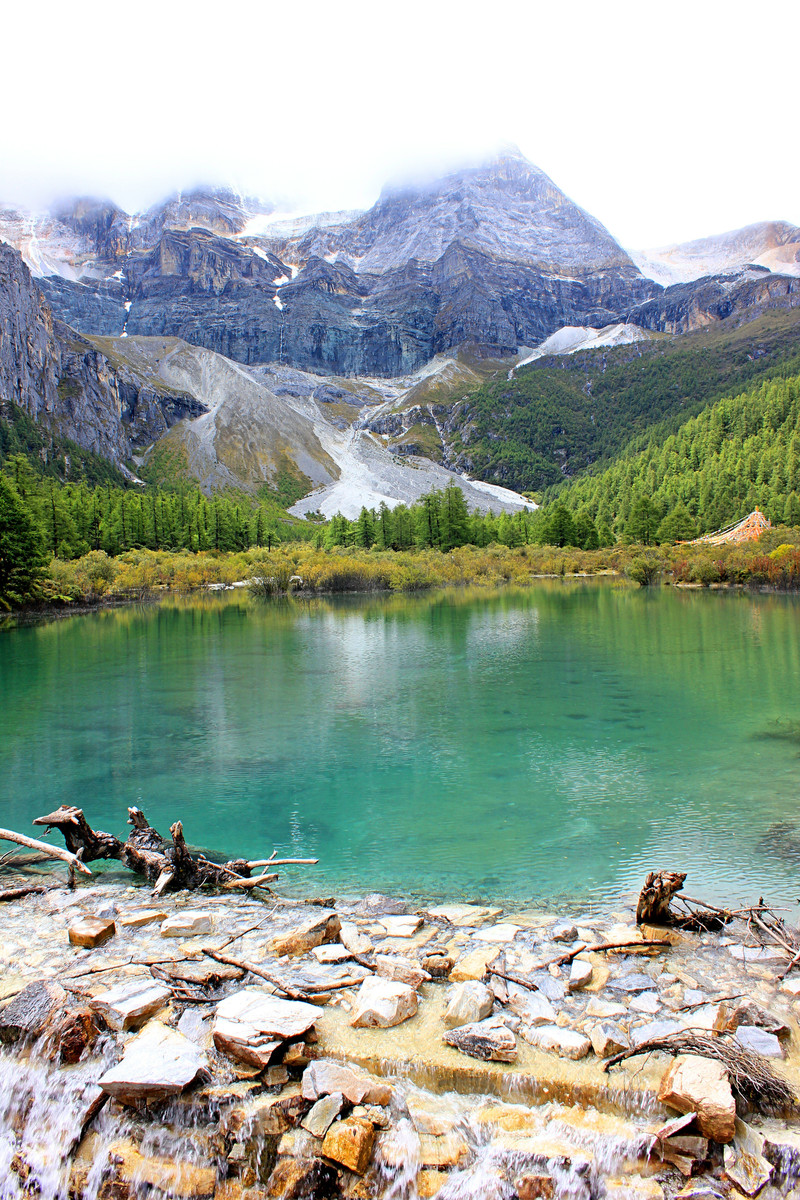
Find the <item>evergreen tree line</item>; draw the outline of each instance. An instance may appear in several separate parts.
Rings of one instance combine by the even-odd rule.
[[[77,558],[91,550],[102,550],[113,556],[134,548],[204,551],[238,551],[253,546],[270,548],[280,542],[314,536],[314,526],[282,520],[274,505],[243,494],[219,494],[207,498],[197,487],[173,491],[128,489],[107,484],[93,487],[84,482],[64,483],[35,473],[25,455],[14,455],[3,463],[3,474],[39,532],[44,553],[64,559]]]
[[[515,547],[531,544],[571,545],[584,549],[595,549],[601,544],[596,526],[586,510],[572,514],[563,504],[556,504],[543,511],[525,509],[502,514],[469,512],[462,490],[454,482],[441,490],[434,490],[410,506],[400,505],[391,510],[385,502],[377,509],[363,508],[354,521],[337,514],[317,536],[317,544],[324,548],[347,547],[388,549],[400,551],[433,548],[445,552],[466,544],[481,548],[494,544]]]
[[[674,434],[650,442],[643,450],[623,452],[612,465],[596,475],[587,474],[554,493],[542,513],[550,519],[556,509],[590,518],[598,530],[601,546],[609,539],[651,543],[683,540],[726,526],[759,507],[774,524],[800,525],[800,375],[767,381],[742,394],[719,401],[683,424]]]

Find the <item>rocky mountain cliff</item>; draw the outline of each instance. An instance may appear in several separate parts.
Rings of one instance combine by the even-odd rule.
[[[192,396],[166,387],[154,388],[123,363],[114,366],[98,347],[56,318],[17,251],[0,242],[0,400],[13,401],[40,424],[122,467],[129,461],[136,447],[152,443],[180,418],[201,412]]]
[[[386,440],[366,429],[365,413],[391,395],[401,396],[418,381],[383,391],[346,380],[324,379],[288,367],[268,366],[254,372],[209,350],[172,338],[82,336],[55,318],[18,252],[0,243],[0,406],[11,400],[43,426],[125,469],[129,461],[147,465],[149,477],[171,483],[181,479],[198,483],[208,492],[227,487],[284,491],[296,500],[293,511],[356,516],[363,504],[412,502],[432,489],[455,481],[463,490],[470,508],[514,511],[529,504],[524,498],[503,488],[457,477],[407,446],[404,457],[387,448]]]
[[[17,247],[38,277],[55,315],[86,335],[178,337],[248,365],[272,363],[333,375],[390,377],[411,373],[437,355],[466,345],[483,357],[505,357],[538,345],[564,327],[601,328],[621,322],[679,334],[755,306],[782,306],[797,303],[793,285],[737,276],[752,262],[789,274],[798,268],[798,230],[778,222],[656,253],[635,262],[602,225],[564,195],[544,173],[513,151],[489,164],[458,171],[429,184],[387,190],[370,210],[291,219],[271,205],[224,190],[197,190],[130,217],[108,202],[81,199],[42,217],[0,208],[0,237]]]
[[[564,325],[605,326],[660,292],[600,224],[567,198],[545,174],[517,155],[507,155],[487,166],[458,172],[435,184],[386,192],[370,211],[297,224],[270,220],[269,205],[243,201],[229,193],[195,194],[130,218],[109,204],[82,200],[43,219],[8,209],[0,211],[0,236],[18,247],[37,274],[56,315],[84,333],[178,336],[250,365],[271,362],[334,374],[393,376],[412,371],[439,353],[469,342],[486,355],[515,354],[519,346],[533,346]]]

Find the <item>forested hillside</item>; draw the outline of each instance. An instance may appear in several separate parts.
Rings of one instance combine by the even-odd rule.
[[[474,475],[523,491],[545,489],[613,457],[638,437],[649,437],[652,430],[671,432],[710,402],[738,392],[757,380],[800,371],[800,311],[771,311],[754,321],[733,330],[724,323],[684,336],[546,358],[519,371],[512,379],[496,378],[467,397],[459,410],[450,458],[466,459]]]
[[[608,469],[582,477],[558,492],[558,500],[573,511],[587,511],[600,526],[607,525],[618,535],[640,541],[673,540],[716,529],[741,517],[759,506],[774,523],[800,524],[800,374],[761,383],[733,397],[720,400],[667,436],[653,437],[643,449],[632,445]]]

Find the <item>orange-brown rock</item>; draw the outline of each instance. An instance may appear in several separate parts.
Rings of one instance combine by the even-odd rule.
[[[323,1145],[324,1155],[359,1175],[363,1175],[369,1166],[376,1133],[371,1123],[363,1119],[351,1117],[345,1120],[335,1122],[326,1134]]]
[[[676,1057],[663,1077],[657,1099],[682,1113],[696,1112],[698,1128],[703,1136],[720,1143],[730,1142],[734,1138],[736,1114],[735,1103],[727,1074],[720,1062],[700,1056],[689,1055]]]

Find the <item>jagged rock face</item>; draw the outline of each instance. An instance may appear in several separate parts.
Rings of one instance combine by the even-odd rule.
[[[60,376],[60,356],[55,341],[52,315],[41,294],[35,286],[28,270],[15,250],[0,242],[0,395],[20,405],[33,417],[54,411],[58,401],[58,384]]]
[[[128,460],[134,448],[152,443],[185,415],[198,416],[207,410],[190,395],[163,387],[157,391],[144,385],[133,373],[113,366],[99,348],[54,317],[46,300],[17,251],[0,242],[0,397],[20,405],[31,417],[79,445],[119,464]]]
[[[601,224],[566,197],[546,175],[514,152],[488,165],[456,172],[430,185],[386,191],[369,212],[325,215],[316,220],[269,222],[273,206],[225,191],[197,189],[130,218],[108,202],[80,199],[46,217],[32,217],[10,209],[0,210],[0,234],[18,246],[37,271],[55,315],[87,335],[175,336],[248,365],[271,363],[339,376],[398,376],[412,372],[437,354],[468,344],[479,357],[503,357],[536,345],[565,326],[600,328],[627,320],[653,330],[681,332],[748,308],[793,303],[793,292],[775,276],[741,286],[722,277],[666,289],[646,276]],[[753,250],[778,269],[792,261],[800,271],[800,230],[774,223],[671,249],[681,262],[732,261]]]
[[[54,313],[86,334],[174,335],[247,364],[274,362],[330,374],[391,376],[409,373],[440,352],[468,342],[485,355],[500,356],[534,344],[565,324],[606,325],[618,319],[621,312],[658,294],[660,286],[643,278],[629,257],[600,224],[572,202],[543,173],[520,157],[511,154],[488,166],[456,173],[430,186],[386,192],[372,209],[294,231],[281,222],[252,237],[253,215],[271,208],[227,193],[197,192],[173,199],[133,219],[106,203],[81,200],[36,223],[35,239],[27,235],[21,217],[0,213],[0,235],[12,238],[45,275],[57,271],[62,278],[45,282]]]
[[[127,315],[124,305],[122,287],[118,280],[98,281],[87,284],[54,276],[37,279],[37,284],[52,309],[65,324],[88,333],[110,336],[121,334],[124,329]]]
[[[643,328],[681,334],[739,314],[743,320],[753,320],[765,309],[779,307],[797,307],[800,303],[800,279],[788,276],[771,274],[767,269],[754,267],[733,275],[710,277],[669,287],[658,297],[631,310],[627,319]]]
[[[380,273],[401,268],[410,261],[436,263],[454,242],[498,259],[536,266],[556,273],[599,272],[611,269],[635,269],[630,258],[602,225],[566,197],[546,175],[514,151],[485,166],[459,171],[425,187],[386,191],[371,210],[344,227],[310,231],[295,246],[302,261],[313,255],[324,257],[332,254],[350,256],[360,273]]]

